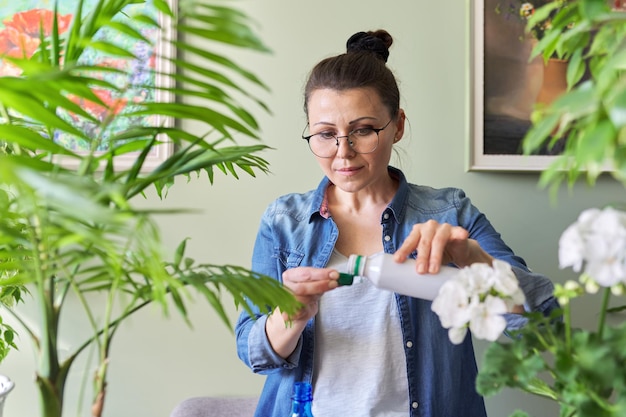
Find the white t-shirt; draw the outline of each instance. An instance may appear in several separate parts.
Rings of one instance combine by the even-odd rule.
[[[315,323],[315,353],[313,375],[313,403],[312,410],[314,417],[337,417],[341,415],[365,417],[383,417],[407,416],[410,408],[405,354],[403,349],[402,336],[396,300],[393,292],[378,289],[365,279],[361,280],[357,278],[352,286],[344,286],[328,292],[321,297]],[[347,258],[334,250],[328,266],[344,273]]]

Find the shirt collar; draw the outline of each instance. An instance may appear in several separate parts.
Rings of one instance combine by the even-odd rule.
[[[402,171],[396,168],[389,166],[388,169],[391,176],[398,180],[399,185],[395,195],[385,212],[390,212],[396,222],[400,223],[406,212],[409,193],[409,184],[408,184],[405,176]]]

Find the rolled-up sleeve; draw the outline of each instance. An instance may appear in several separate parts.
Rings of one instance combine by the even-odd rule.
[[[263,374],[270,373],[274,370],[295,368],[298,364],[301,350],[302,350],[302,335],[300,338],[294,351],[289,357],[285,359],[278,355],[273,349],[266,335],[265,326],[267,320],[267,316],[261,316],[252,326],[248,335],[247,347],[248,364],[253,372]]]
[[[256,306],[250,306],[254,314],[253,317],[244,310],[240,315],[235,328],[238,356],[254,373],[266,374],[276,370],[293,368],[297,366],[302,348],[302,335],[296,349],[287,359],[282,358],[273,349],[266,334],[265,327],[268,316],[261,313]],[[262,217],[254,248],[252,260],[252,271],[273,277],[279,281],[282,273],[277,265],[274,253],[274,246],[272,228],[272,220],[275,210],[275,204],[271,204]]]
[[[553,310],[560,308],[559,304],[553,294],[554,288],[553,283],[545,276],[531,272],[519,267],[513,267],[512,269],[518,280],[520,286],[525,296],[524,308],[526,312],[537,312],[541,313],[545,316],[549,316]],[[518,314],[506,314],[505,318],[507,322],[507,331],[518,330],[527,324],[528,318]]]

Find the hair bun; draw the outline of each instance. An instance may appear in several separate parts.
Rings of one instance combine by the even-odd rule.
[[[386,63],[389,56],[389,47],[392,43],[392,38],[385,30],[379,30],[375,32],[360,32],[356,33],[349,38],[346,45],[347,49],[347,53],[360,52],[371,52]]]

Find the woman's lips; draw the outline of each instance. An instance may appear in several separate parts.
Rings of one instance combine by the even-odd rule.
[[[351,176],[354,175],[359,172],[361,168],[359,167],[346,167],[344,168],[340,168],[336,170],[337,173],[341,175],[347,176]]]

